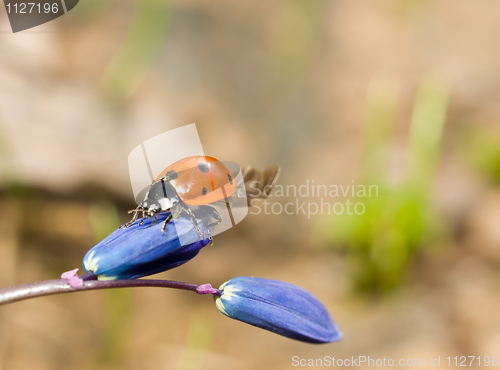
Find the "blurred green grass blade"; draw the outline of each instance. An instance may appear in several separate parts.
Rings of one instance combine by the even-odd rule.
[[[89,19],[96,17],[104,17],[114,10],[113,5],[110,0],[83,0],[78,2],[78,5],[68,14],[75,19],[82,22],[89,21]]]
[[[459,135],[457,149],[460,156],[464,158],[467,162],[479,172],[488,177],[496,185],[500,185],[500,130],[489,127],[485,127],[478,121],[473,123],[468,123],[461,131]]]
[[[429,196],[435,168],[438,162],[442,135],[445,121],[448,97],[448,90],[445,84],[433,78],[428,78],[421,83],[416,99],[410,128],[408,173],[406,182],[396,187],[390,184],[387,178],[387,168],[392,139],[397,102],[397,86],[384,79],[375,80],[370,87],[363,161],[363,181],[365,185],[378,184],[380,192],[378,197],[359,198],[366,206],[365,214],[353,216],[342,214],[332,219],[327,231],[327,236],[335,248],[343,247],[349,252],[347,261],[354,286],[358,291],[373,294],[383,294],[396,288],[404,282],[417,251],[428,245],[434,245],[446,232],[441,219],[436,216]]]
[[[130,30],[121,48],[109,64],[107,69],[102,77],[100,85],[105,95],[119,103],[123,103],[129,99],[137,89],[145,78],[152,64],[161,50],[164,41],[166,37],[171,13],[171,5],[169,1],[165,0],[142,0],[138,3],[134,21]]]
[[[96,360],[99,368],[103,366],[106,368],[118,368],[124,361],[128,334],[131,317],[131,311],[130,307],[131,303],[130,292],[124,289],[112,289],[104,291],[105,301],[105,314],[103,331],[99,349]],[[89,218],[94,235],[96,241],[100,241],[107,236],[118,227],[119,223],[117,211],[113,205],[105,202],[93,204],[89,208]]]
[[[0,115],[0,182],[5,188],[12,184],[18,183],[20,179],[20,175],[14,149],[7,134],[2,117]]]
[[[120,224],[116,207],[109,203],[104,202],[91,205],[89,209],[89,217],[91,225],[94,235],[96,241],[100,241],[106,237],[115,230]]]
[[[409,156],[409,181],[421,191],[428,191],[438,159],[439,155],[441,139],[445,122],[449,94],[448,87],[441,81],[435,78],[428,78],[421,83],[419,88],[413,113],[411,122]]]
[[[385,77],[380,77],[374,79],[371,83],[368,92],[368,103],[366,125],[364,136],[362,167],[362,180],[366,182],[375,182],[379,183],[385,180],[387,176],[386,172],[390,146],[393,136],[399,91],[397,83],[392,79]]]
[[[213,333],[213,328],[212,321],[202,315],[194,314],[191,320],[185,349],[181,357],[178,368],[180,370],[199,370],[203,368],[204,362],[206,357],[206,353],[212,341]]]
[[[104,325],[99,350],[97,354],[97,368],[116,369],[121,369],[125,363],[127,356],[126,352],[130,338],[132,315],[132,306],[131,291],[128,289],[108,289],[103,292],[105,299],[105,310]]]
[[[108,369],[117,368],[121,368],[126,357],[126,351],[129,339],[130,323],[132,318],[131,301],[131,292],[127,289],[110,289],[104,291],[105,301],[105,313],[103,331],[99,349],[96,361],[97,368],[104,368]],[[106,202],[92,204],[89,208],[89,218],[96,242],[105,238],[119,226],[119,222],[118,213],[115,206]]]

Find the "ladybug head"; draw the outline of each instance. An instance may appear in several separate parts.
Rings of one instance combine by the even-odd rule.
[[[151,217],[160,212],[166,211],[170,209],[174,204],[178,203],[179,199],[177,194],[171,184],[167,182],[159,181],[152,185],[149,190],[146,194],[143,202],[139,206],[140,210],[145,212]]]
[[[173,206],[173,202],[168,198],[153,199],[149,198],[144,201],[140,206],[141,210],[142,210],[152,216],[160,212],[166,211],[171,209],[170,208]]]
[[[161,206],[157,200],[147,199],[140,205],[140,209],[142,210],[151,216],[161,211]]]

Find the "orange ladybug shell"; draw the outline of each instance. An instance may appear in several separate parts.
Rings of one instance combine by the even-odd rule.
[[[183,202],[190,205],[204,205],[216,202],[229,197],[236,191],[236,183],[231,173],[224,164],[215,158],[208,156],[191,156],[180,160],[172,164],[163,170],[154,181],[157,181],[171,171],[175,171],[176,175],[170,182]]]

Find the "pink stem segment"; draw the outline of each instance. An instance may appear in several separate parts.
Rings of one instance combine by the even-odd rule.
[[[207,283],[209,284],[205,284],[199,285],[196,289],[196,293],[201,294],[217,294],[217,291],[219,290],[214,289],[211,284]]]
[[[84,281],[76,274],[79,269],[77,268],[72,270],[65,272],[61,275],[61,278],[67,280],[69,284],[72,288],[78,289],[82,287],[84,283]]]

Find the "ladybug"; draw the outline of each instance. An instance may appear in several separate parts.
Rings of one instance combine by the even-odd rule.
[[[208,227],[221,223],[222,219],[218,212],[207,204],[225,200],[236,192],[237,186],[232,174],[223,163],[210,156],[190,156],[182,159],[172,164],[163,170],[152,183],[143,200],[136,209],[128,212],[134,214],[132,220],[121,227],[127,227],[133,224],[141,214],[141,225],[145,218],[156,218],[157,213],[170,211],[170,215],[166,219],[162,229],[163,234],[169,221],[177,218],[183,211],[191,217],[196,228],[201,237],[205,238],[199,227],[195,216],[189,206],[197,206],[217,222]]]

